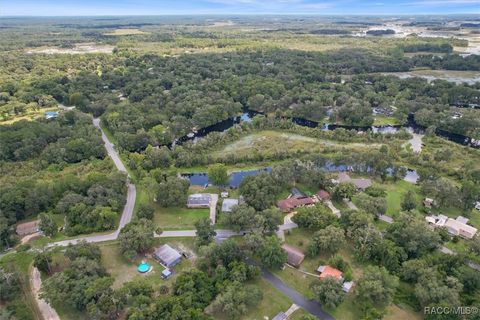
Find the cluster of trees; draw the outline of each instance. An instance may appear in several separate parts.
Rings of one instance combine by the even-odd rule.
[[[65,215],[65,232],[70,235],[111,229],[116,225],[118,213],[124,205],[125,185],[125,176],[120,173],[109,174],[98,172],[93,172],[83,178],[70,173],[54,181],[47,180],[43,181],[32,180],[28,178],[2,186],[2,192],[0,198],[0,242],[3,247],[13,246],[14,242],[12,235],[11,225],[25,218],[35,216],[41,213],[41,225],[49,236],[55,235],[57,227],[52,218],[55,213]]]
[[[4,125],[0,126],[0,160],[9,161],[20,161],[29,160],[35,158],[51,163],[74,163],[79,162],[85,159],[96,158],[103,159],[106,154],[100,134],[94,127],[89,116],[73,111],[60,114],[55,120],[19,121],[9,125]]]
[[[299,160],[294,160],[278,166],[274,167],[271,172],[256,175],[247,177],[243,180],[240,186],[240,193],[244,196],[245,202],[256,210],[261,211],[269,208],[275,205],[276,199],[281,191],[290,186],[300,183],[315,188],[319,189],[328,184],[325,173],[318,170],[308,162],[303,162]]]
[[[41,296],[53,305],[62,305],[80,311],[88,313],[89,317],[93,319],[114,319],[118,317],[125,303],[125,300],[120,291],[112,289],[112,285],[114,280],[106,271],[101,262],[101,251],[96,245],[85,243],[78,244],[80,245],[68,247],[65,254],[69,261],[68,265],[63,271],[55,273],[44,281],[41,291]]]

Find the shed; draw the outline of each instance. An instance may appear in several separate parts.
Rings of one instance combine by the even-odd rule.
[[[154,255],[155,259],[165,266],[167,267],[171,267],[177,265],[181,260],[181,254],[167,244],[166,244],[155,250]]]
[[[166,279],[170,278],[173,274],[171,270],[167,268],[163,270],[161,274],[161,278],[166,280]]]
[[[39,228],[40,220],[35,220],[33,221],[27,222],[19,224],[16,227],[16,232],[19,236],[23,236],[35,233],[41,230]]]
[[[212,198],[210,194],[193,194],[188,196],[187,203],[187,207],[190,208],[206,208],[210,207],[211,199]]]
[[[342,290],[347,293],[351,290],[354,284],[354,282],[350,281],[348,282],[344,282],[342,286]]]
[[[282,248],[287,254],[287,263],[295,267],[299,267],[300,265],[303,261],[305,257],[305,256],[301,250],[292,246],[283,243]]]
[[[227,213],[232,212],[234,206],[238,205],[239,204],[239,200],[238,199],[228,198],[226,199],[224,199],[222,205],[222,212],[226,212]]]

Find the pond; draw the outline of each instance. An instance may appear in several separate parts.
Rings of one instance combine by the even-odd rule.
[[[413,114],[410,114],[407,121],[404,125],[361,126],[352,126],[324,123],[296,117],[290,119],[297,125],[313,128],[321,127],[324,132],[341,128],[348,130],[355,130],[365,132],[370,130],[375,133],[388,134],[393,134],[398,132],[401,128],[405,128],[408,132],[419,134],[424,134],[426,128],[416,123]],[[262,113],[255,111],[246,109],[242,115],[228,119],[190,133],[176,140],[172,145],[180,145],[185,142],[192,141],[205,136],[212,132],[223,132],[237,124],[245,122],[251,122],[254,116]],[[435,133],[439,136],[459,144],[476,148],[480,148],[480,141],[475,140],[463,135],[453,133],[443,130],[437,128]],[[416,139],[411,141],[414,151],[419,152],[421,149],[421,138],[419,143],[418,136]]]
[[[234,172],[230,174],[229,179],[228,186],[231,188],[238,188],[243,180],[247,177],[266,172],[270,172],[272,170],[271,166],[266,168],[259,169],[240,171]],[[207,186],[210,182],[207,173],[191,173],[189,174],[181,174],[181,176],[189,180],[190,185],[201,186]]]
[[[238,171],[231,173],[229,177],[228,187],[233,188],[238,188],[242,182],[246,177],[272,171],[272,167],[266,167],[266,168],[250,170]],[[359,171],[369,172],[373,169],[369,167],[366,168],[361,165],[354,166],[343,164],[335,164],[332,162],[328,161],[323,165],[317,166],[317,170],[322,171],[331,172]],[[180,176],[190,181],[190,185],[205,187],[212,183],[209,180],[207,173],[187,173]],[[415,170],[407,169],[404,180],[411,183],[416,184],[419,178],[418,174]],[[390,167],[387,170],[387,175],[392,176],[394,172],[394,168]]]

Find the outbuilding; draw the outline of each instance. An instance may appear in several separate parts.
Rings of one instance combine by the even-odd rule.
[[[226,199],[224,199],[222,205],[222,212],[228,213],[232,212],[233,208],[239,204],[239,200],[238,199],[228,198]]]
[[[154,258],[167,268],[172,267],[180,263],[182,257],[180,253],[171,247],[167,244],[164,245],[156,249],[154,253]]]

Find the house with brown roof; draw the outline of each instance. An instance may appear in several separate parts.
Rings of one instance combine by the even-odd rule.
[[[352,183],[358,189],[363,191],[365,190],[373,184],[372,180],[367,178],[352,178],[345,172],[339,172],[337,181],[340,183]]]
[[[319,200],[322,201],[326,201],[331,199],[331,197],[330,193],[324,190],[319,190],[321,191],[318,191],[316,195]]]
[[[343,281],[343,273],[339,270],[330,266],[326,265],[327,266],[319,266],[318,270],[316,271],[320,273],[319,279],[324,279],[328,277],[332,277],[338,279],[339,281]]]
[[[277,207],[281,209],[284,212],[289,212],[296,208],[311,205],[312,205],[316,202],[311,198],[309,197],[301,198],[297,198],[291,197],[291,198],[280,200],[277,203]]]
[[[27,222],[18,224],[16,227],[16,232],[19,236],[23,236],[35,233],[41,230],[39,228],[40,220],[35,220],[33,221]]]
[[[287,254],[287,263],[295,267],[299,267],[305,258],[305,256],[301,250],[295,247],[291,246],[287,244],[282,244],[282,248]]]

